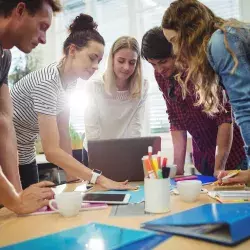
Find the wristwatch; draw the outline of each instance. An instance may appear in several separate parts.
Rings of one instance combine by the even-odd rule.
[[[93,169],[92,172],[92,177],[90,181],[90,183],[95,184],[97,180],[97,179],[101,174],[102,176],[102,171],[97,169]]]

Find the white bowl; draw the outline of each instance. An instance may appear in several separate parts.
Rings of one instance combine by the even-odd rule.
[[[181,200],[185,201],[186,202],[195,202],[198,198],[201,192],[202,184],[202,182],[198,180],[187,180],[183,181],[178,181],[177,184],[177,189],[178,189]]]

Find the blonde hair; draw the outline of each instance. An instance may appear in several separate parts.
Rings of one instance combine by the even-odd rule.
[[[224,110],[223,103],[221,103],[218,96],[221,89],[218,76],[209,63],[207,55],[207,46],[212,35],[218,28],[224,32],[224,40],[225,46],[233,58],[235,64],[231,72],[233,74],[238,65],[238,61],[234,53],[230,48],[226,36],[226,27],[240,28],[243,24],[234,19],[226,20],[216,16],[208,7],[196,0],[177,0],[172,3],[163,16],[162,25],[163,29],[171,29],[177,31],[177,53],[176,64],[181,73],[177,77],[178,80],[182,88],[182,93],[185,98],[187,91],[187,83],[190,79],[195,85],[197,100],[196,105],[203,105],[203,109],[207,114],[211,115]],[[181,75],[184,71],[187,76],[185,81],[181,80]]]
[[[138,56],[135,69],[132,75],[130,76],[129,81],[129,88],[130,96],[133,98],[141,97],[142,83],[142,70],[141,63],[140,50],[139,45],[137,41],[134,37],[126,36],[122,36],[116,40],[112,46],[112,47],[109,54],[107,66],[104,76],[105,91],[109,94],[111,95],[116,89],[116,85],[115,84],[116,80],[116,76],[113,69],[113,63],[114,55],[120,50],[126,48],[130,49],[136,52]]]

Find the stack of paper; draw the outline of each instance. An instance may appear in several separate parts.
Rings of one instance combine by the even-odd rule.
[[[208,192],[208,195],[213,198],[217,200],[222,203],[235,203],[250,202],[250,191],[243,190],[241,191],[214,191]]]

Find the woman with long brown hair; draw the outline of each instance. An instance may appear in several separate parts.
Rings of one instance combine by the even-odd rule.
[[[19,157],[19,166],[21,179],[23,188],[39,181],[38,168],[36,162],[35,145],[35,141],[38,135],[40,135],[44,152],[47,160],[65,170],[68,177],[78,178],[89,181],[94,184],[96,183],[107,189],[135,189],[127,184],[127,181],[123,182],[115,182],[105,177],[100,170],[96,169],[91,170],[73,158],[69,133],[69,123],[70,111],[67,102],[72,89],[74,89],[77,79],[80,78],[86,80],[90,78],[98,68],[98,66],[103,56],[105,43],[103,38],[97,30],[97,26],[92,17],[86,14],[81,14],[74,19],[69,28],[69,34],[64,43],[63,50],[64,56],[60,62],[53,63],[43,68],[29,74],[16,83],[11,91],[11,95],[13,103],[14,111],[13,121],[16,132]]]
[[[250,52],[250,34],[248,25],[233,19],[225,20],[217,16],[207,7],[197,0],[177,0],[172,3],[163,16],[162,25],[164,34],[168,41],[172,43],[174,52],[176,55],[176,63],[181,72],[185,72],[187,76],[185,81],[179,81],[182,87],[184,97],[187,91],[187,87],[186,83],[190,80],[194,82],[197,95],[197,105],[203,105],[204,111],[210,115],[220,112],[225,111],[223,104],[218,100],[219,92],[224,88],[232,105],[236,121],[240,127],[245,143],[246,152],[249,159],[250,151]]]

